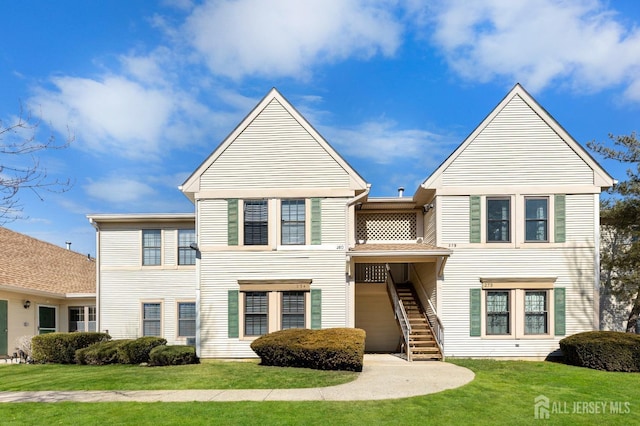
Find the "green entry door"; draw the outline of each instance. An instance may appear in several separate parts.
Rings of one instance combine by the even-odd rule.
[[[8,355],[8,302],[5,300],[0,300],[0,355]]]
[[[56,331],[56,307],[40,306],[38,307],[39,313],[39,319],[38,334],[44,334],[51,333]]]

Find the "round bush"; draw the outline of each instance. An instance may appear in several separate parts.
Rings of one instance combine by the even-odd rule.
[[[119,362],[123,364],[137,364],[149,362],[149,355],[152,349],[158,346],[166,345],[167,341],[163,338],[151,336],[147,336],[126,342],[118,348],[118,354]]]
[[[118,355],[118,349],[124,344],[130,342],[130,340],[113,340],[111,341],[99,342],[88,347],[77,350],[75,356],[76,363],[86,365],[100,365],[115,364],[119,362]]]
[[[301,367],[325,370],[335,370],[362,371],[364,353],[365,331],[361,329],[349,328],[333,328],[320,330],[298,329],[292,329],[279,331],[262,336],[251,343],[251,347],[261,359],[262,365]]]
[[[165,366],[178,365],[195,364],[199,363],[194,346],[182,346],[176,345],[174,346],[158,346],[153,348],[150,353],[150,364],[154,366]]]
[[[560,346],[566,363],[573,365],[607,371],[640,372],[640,335],[620,332],[606,331],[582,332],[565,338],[560,341]]]

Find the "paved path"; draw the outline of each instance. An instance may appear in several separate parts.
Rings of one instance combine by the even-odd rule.
[[[473,380],[475,374],[466,368],[447,363],[434,361],[409,363],[392,355],[372,355],[366,354],[363,371],[356,380],[342,385],[320,388],[284,389],[212,390],[118,391],[50,391],[0,392],[0,402],[60,402],[64,401],[77,402],[180,402],[203,401],[299,401],[320,400],[343,401],[394,399],[429,394],[461,386]]]

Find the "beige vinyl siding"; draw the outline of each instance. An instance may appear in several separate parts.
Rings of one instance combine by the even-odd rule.
[[[518,96],[515,96],[505,107],[466,148],[444,172],[442,176],[442,185],[446,186],[527,185],[582,184],[594,184],[593,170]]]
[[[341,250],[302,250],[267,252],[203,252],[201,262],[200,322],[201,326],[201,357],[243,358],[256,356],[249,346],[251,341],[237,338],[228,338],[228,325],[227,308],[228,290],[238,290],[238,279],[312,279],[311,289],[322,289],[322,328],[343,327],[347,324],[347,310],[354,307],[347,307],[347,290],[345,280],[345,252]]]
[[[113,338],[135,338],[141,336],[141,302],[146,301],[162,301],[162,317],[163,336],[171,344],[185,344],[184,339],[176,340],[176,300],[195,300],[196,276],[196,267],[178,267],[177,262],[177,229],[194,229],[194,224],[187,223],[142,223],[102,224],[98,235],[100,239],[99,315],[98,322],[101,331],[108,330]],[[141,266],[141,239],[142,229],[162,229],[162,264],[158,266]]]
[[[441,217],[439,219],[439,239],[437,243],[438,246],[446,247],[450,244],[461,243],[469,243],[469,196],[442,196],[437,199],[439,200]]]
[[[218,199],[207,199],[198,201],[199,237],[199,243],[201,246],[214,245],[218,246],[227,245],[228,241],[228,232],[227,219],[228,208],[226,200]]]
[[[574,194],[566,196],[566,238],[567,242],[572,242],[580,244],[589,244],[593,245],[595,240],[595,228],[593,224],[596,223],[595,213],[595,209],[599,199],[592,194]]]
[[[137,267],[141,265],[141,228],[121,227],[121,228],[110,226],[102,228],[99,234],[100,240],[100,265],[102,268],[115,267]]]
[[[345,244],[346,236],[346,204],[348,200],[345,198],[323,198],[321,202],[321,223],[322,229],[321,234],[322,244]]]
[[[445,355],[461,357],[544,357],[558,349],[558,343],[564,336],[535,339],[494,339],[469,336],[469,289],[481,287],[479,279],[483,277],[558,277],[554,287],[566,287],[566,336],[576,333],[593,329],[594,251],[590,248],[525,249],[514,250],[508,249],[457,249],[448,261],[440,294],[442,310],[441,316],[445,330]],[[553,323],[549,327],[553,331]]]
[[[432,209],[427,213],[423,215],[424,225],[424,242],[428,244],[437,245],[437,216],[436,209]]]
[[[144,269],[137,271],[115,270],[103,271],[101,278],[101,292],[100,327],[101,331],[107,330],[113,339],[136,338],[141,336],[141,304],[145,301],[162,302],[162,336],[171,344],[185,344],[184,339],[177,339],[177,301],[195,300],[195,269],[178,269],[174,270],[160,269]]]
[[[163,256],[162,261],[163,265],[168,266],[173,266],[177,265],[177,229],[169,229],[162,232],[163,238],[162,244],[163,250]]]
[[[433,306],[437,307],[437,287],[436,266],[436,262],[430,262],[428,263],[416,263],[410,271],[410,279],[414,286],[424,308],[427,309],[428,304],[428,300],[430,300]]]
[[[294,119],[275,98],[248,126],[202,175],[200,183],[200,191],[220,189],[228,190],[262,188],[349,188],[350,176],[303,127],[299,122]]]

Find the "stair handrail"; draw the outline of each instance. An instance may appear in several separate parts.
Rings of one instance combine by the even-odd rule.
[[[435,338],[444,360],[444,327],[431,300],[431,299],[425,291],[424,286],[413,264],[410,264],[415,276],[419,283],[420,290],[423,294],[428,303],[428,307],[427,311],[431,312],[425,312],[425,316],[434,333]]]
[[[393,303],[395,316],[399,323],[402,331],[405,344],[405,348],[408,361],[411,361],[411,353],[410,342],[411,326],[407,315],[403,305],[401,302],[396,289],[395,283],[392,276],[389,264],[385,265],[387,271],[386,278],[387,289]]]

